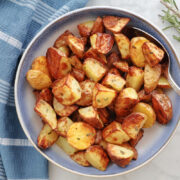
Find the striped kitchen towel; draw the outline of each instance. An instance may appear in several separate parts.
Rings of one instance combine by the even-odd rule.
[[[39,180],[48,179],[48,163],[32,146],[27,139],[20,126],[16,113],[14,101],[14,80],[18,63],[22,53],[32,38],[38,31],[41,28],[50,21],[71,10],[82,7],[86,4],[87,0],[0,0],[0,180],[8,179],[9,180]]]

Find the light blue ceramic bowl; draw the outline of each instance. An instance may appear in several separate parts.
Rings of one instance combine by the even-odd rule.
[[[144,137],[138,144],[137,148],[139,155],[138,159],[136,161],[132,161],[131,164],[124,168],[119,167],[114,164],[109,165],[106,171],[102,172],[92,167],[84,167],[80,166],[74,162],[59,148],[55,144],[52,148],[43,151],[37,147],[37,137],[42,125],[40,118],[36,114],[33,109],[35,102],[35,98],[32,92],[32,88],[28,84],[25,78],[26,73],[30,68],[34,58],[41,55],[45,55],[48,47],[52,46],[56,38],[67,29],[71,30],[74,34],[78,34],[76,26],[81,22],[94,19],[98,16],[111,15],[126,17],[132,18],[131,19],[130,25],[137,27],[151,34],[161,42],[167,50],[170,56],[171,70],[174,79],[180,86],[180,72],[177,57],[174,49],[161,30],[137,14],[122,9],[110,7],[92,7],[88,8],[85,8],[70,12],[60,17],[49,24],[36,35],[27,48],[22,57],[17,72],[15,84],[15,95],[16,107],[19,119],[23,129],[29,140],[42,155],[50,161],[60,167],[72,172],[83,175],[99,177],[121,175],[129,172],[141,167],[154,158],[165,146],[169,141],[178,124],[180,113],[179,106],[180,108],[180,97],[172,90],[167,92],[173,104],[173,119],[166,127],[156,123],[153,128],[145,129]]]

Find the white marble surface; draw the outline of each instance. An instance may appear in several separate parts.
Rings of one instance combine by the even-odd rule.
[[[179,180],[180,178],[180,127],[178,127],[174,136],[170,142],[162,152],[149,163],[143,167],[135,171],[125,175],[109,178],[105,179],[118,180],[139,180],[143,179],[150,180]],[[130,10],[139,14],[151,21],[162,29],[164,26],[158,16],[163,8],[159,1],[160,0],[102,0],[89,0],[87,6],[105,5],[118,7]],[[90,178],[73,174],[57,167],[50,163],[49,166],[49,170],[50,180],[89,180]],[[175,33],[172,29],[164,32],[173,44],[177,51],[180,56],[180,51],[178,52],[180,48],[180,43],[173,39],[171,35]],[[180,1],[176,0],[179,7],[180,7]],[[100,178],[93,178],[95,180]]]

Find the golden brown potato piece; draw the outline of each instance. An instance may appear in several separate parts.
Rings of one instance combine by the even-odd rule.
[[[59,50],[53,47],[49,47],[46,54],[48,67],[50,73],[53,78],[58,79],[63,77],[71,71],[71,65],[68,58],[64,56],[67,56]]]
[[[130,41],[124,34],[120,33],[118,34],[114,34],[115,40],[116,42],[121,55],[121,58],[124,59],[128,59],[130,55],[128,54],[130,54],[129,51],[130,45]]]
[[[109,113],[106,108],[100,108],[102,109],[97,109],[100,119],[104,122],[102,123],[108,123],[110,114]]]
[[[86,160],[85,155],[85,151],[81,151],[77,152],[75,154],[71,155],[70,154],[71,159],[75,161],[77,163],[82,166],[86,166],[84,167],[90,166],[90,163]]]
[[[38,70],[28,70],[27,75],[26,73],[26,78],[31,87],[38,90],[43,90],[41,89],[47,88],[51,86],[52,82],[49,76],[46,74]]]
[[[138,101],[138,95],[136,91],[132,88],[126,88],[122,90],[119,95],[116,99],[115,104],[115,111],[117,116],[125,117],[126,116],[132,111],[132,109]]]
[[[57,145],[61,148],[62,148],[62,149],[66,154],[71,155],[72,155],[78,151],[77,149],[73,147],[68,143],[67,139],[61,136],[60,136],[56,142]]]
[[[108,67],[108,68],[112,68],[113,67],[113,63],[116,62],[120,61],[120,59],[117,53],[115,52],[113,52],[109,55],[108,60],[108,65],[107,63]]]
[[[171,101],[167,95],[163,94],[153,93],[152,96],[152,105],[154,110],[155,110],[157,117],[157,121],[161,124],[166,124],[171,120],[173,112],[172,108],[172,104]]]
[[[161,66],[162,65],[158,64],[153,67],[149,67],[151,66],[147,64],[145,65],[144,74],[144,89],[146,93],[150,93],[151,92],[157,87],[161,73]]]
[[[43,149],[46,149],[53,145],[56,141],[58,137],[57,133],[54,131],[52,129],[48,124],[44,124],[43,128],[42,128],[38,137],[37,142],[38,146]]]
[[[85,59],[85,60],[83,64],[83,69],[86,75],[89,79],[94,81],[96,82],[100,81],[107,71],[107,68],[101,63],[97,60],[92,58],[89,58]]]
[[[71,75],[75,77],[78,82],[80,82],[84,81],[85,77],[85,74],[83,70],[78,70],[80,69],[73,68],[71,74]]]
[[[118,62],[113,62],[113,64],[115,67],[123,72],[128,72],[129,70],[129,66],[127,62],[125,61],[116,61]]]
[[[111,104],[112,102],[115,98],[117,94],[118,93],[114,90],[106,87],[98,83],[96,83],[95,87],[94,85],[93,94],[93,107],[98,108],[103,108]]]
[[[86,122],[94,127],[94,128],[101,129],[105,126],[104,125],[98,114],[97,110],[91,106],[83,108],[80,108],[78,111],[80,115],[81,118]]]
[[[163,76],[161,76],[158,82],[158,83],[157,87],[160,88],[166,89],[171,88],[171,87],[167,79]]]
[[[74,105],[69,105],[69,106],[61,104],[54,96],[53,102],[53,106],[55,111],[59,116],[64,117],[70,116],[72,113],[78,109],[78,106]]]
[[[144,80],[144,71],[141,69],[134,66],[131,66],[129,69],[128,73],[126,77],[126,87],[131,87],[135,89],[136,91],[140,91],[139,90],[143,84]]]
[[[142,50],[142,46],[145,42],[149,42],[150,41],[143,37],[135,37],[131,39],[130,46],[130,56],[131,60],[135,66],[136,65],[138,67],[144,67],[145,65],[145,58]]]
[[[156,120],[156,115],[153,108],[152,109],[151,105],[141,102],[140,102],[133,108],[133,112],[139,112],[145,114],[147,117],[147,119],[144,125],[143,124],[143,128],[149,128],[153,126]]]
[[[118,70],[119,69],[113,68],[112,67],[109,71],[109,73],[120,76],[120,74]]]
[[[105,28],[106,28],[114,33],[118,33],[127,25],[130,20],[130,18],[117,17],[113,16],[105,16],[104,18],[103,16],[103,21]]]
[[[87,149],[85,153],[85,157],[90,164],[94,167],[102,171],[105,171],[108,165],[109,161],[109,159],[106,153],[101,146],[97,145],[92,145],[94,146],[91,146]]]
[[[62,135],[60,136],[66,137],[67,136],[67,132],[72,124],[73,124],[73,122],[70,118],[66,117],[61,117],[63,118],[58,119],[57,126],[56,130],[55,130],[57,134]]]
[[[164,55],[164,51],[160,48],[158,47],[154,44],[150,42],[146,42],[142,45],[142,49],[146,62],[152,67],[156,65],[163,59]]]
[[[43,120],[45,122],[50,125],[51,128],[54,129],[57,127],[57,121],[56,114],[53,108],[45,101],[41,99],[36,103],[36,104],[34,109]]]
[[[67,41],[68,43],[68,45],[74,54],[78,56],[80,58],[82,58],[84,53],[84,44],[83,40],[72,35],[68,35]]]
[[[78,24],[77,28],[78,26],[79,33],[82,37],[86,37],[90,36],[92,28],[93,28],[94,22],[95,21],[88,21],[80,24]]]
[[[67,139],[69,144],[76,148],[80,150],[82,150],[86,149],[94,143],[96,135],[96,132],[94,128],[90,125],[86,123],[82,122],[74,122],[70,127],[67,133]]]
[[[115,121],[114,121],[111,123],[103,129],[102,135],[104,140],[107,142],[114,144],[123,144],[121,143],[126,142],[130,140],[130,137],[125,133],[127,132],[123,131],[121,124]]]
[[[134,139],[131,139],[129,142],[132,147],[135,147],[141,139],[143,137],[144,131],[142,128],[137,135],[138,136]]]
[[[109,156],[112,161],[113,162],[119,166],[121,167],[125,167],[126,166],[130,163],[134,156],[134,152],[133,151],[126,147],[124,147],[120,145],[108,144],[107,147],[107,151]]]
[[[104,31],[103,21],[101,17],[97,17],[95,21],[92,29],[91,34],[94,34],[100,32],[98,33],[103,33]]]
[[[65,76],[65,77],[54,82],[53,86],[52,91],[57,100],[64,105],[71,105],[73,104],[81,98],[81,90],[80,86],[78,82],[72,75],[69,74]]]
[[[82,64],[80,60],[79,60],[77,56],[73,56],[69,58],[69,60],[72,66],[77,69],[82,70]]]
[[[96,51],[103,54],[107,54],[112,48],[114,43],[114,39],[112,35],[105,33],[95,33],[97,34],[92,34],[94,35],[90,36],[90,40],[92,48],[96,50],[98,50]]]
[[[92,104],[93,93],[93,89],[95,85],[95,84],[94,82],[89,80],[84,80],[86,81],[80,82],[80,86],[82,90],[81,96],[80,100],[76,102],[77,105],[84,106],[88,106]]]
[[[151,100],[151,96],[152,94],[151,93],[147,94],[143,88],[142,90],[138,92],[139,101],[150,102]]]
[[[123,88],[126,83],[126,82],[121,76],[112,74],[110,73],[108,73],[105,77],[102,82],[102,84],[108,87],[112,88],[117,91],[120,92]]]
[[[59,50],[63,53],[68,57],[70,53],[70,51],[68,47],[68,46],[65,45],[58,48],[58,50]]]
[[[145,114],[137,112],[133,112],[124,119],[122,124],[122,128],[127,134],[130,138],[135,139],[137,136],[141,128],[142,128],[145,123],[147,119],[147,116]]]
[[[99,129],[96,133],[96,138],[94,144],[99,144],[102,140],[102,131],[100,130]]]
[[[107,145],[108,143],[102,139],[99,144],[105,151],[107,147]]]

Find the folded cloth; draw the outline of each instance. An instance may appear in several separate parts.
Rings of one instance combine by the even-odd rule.
[[[16,113],[14,101],[14,80],[17,66],[22,53],[32,38],[38,31],[41,28],[50,21],[69,11],[82,7],[86,4],[87,0],[0,0],[0,180],[6,179],[13,180],[17,179],[36,180],[48,179],[48,163],[32,146],[23,132],[18,120]]]

